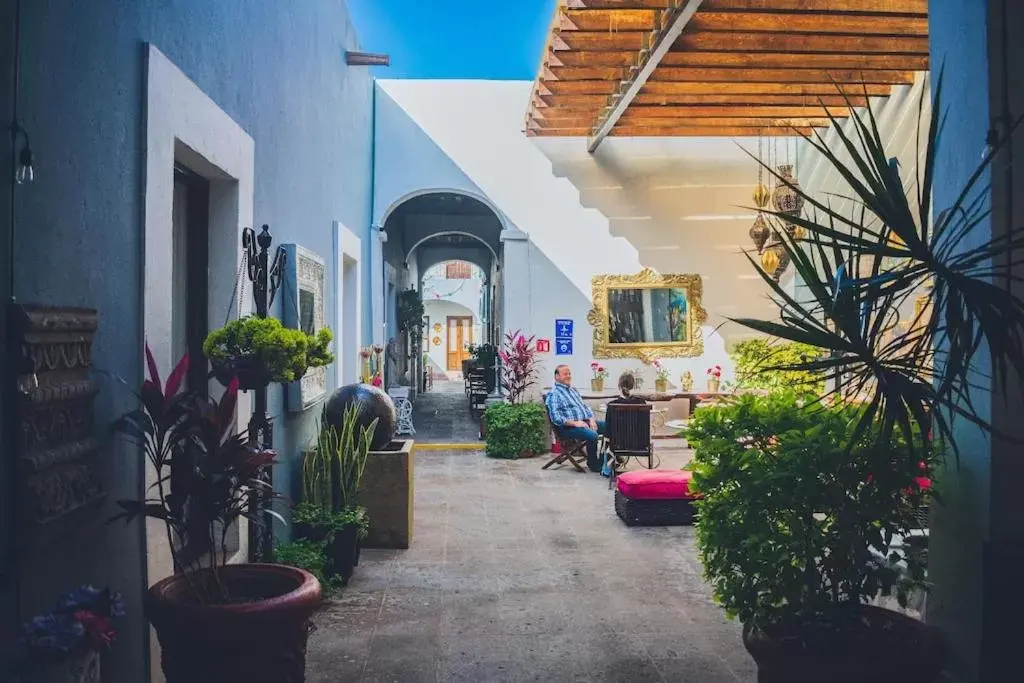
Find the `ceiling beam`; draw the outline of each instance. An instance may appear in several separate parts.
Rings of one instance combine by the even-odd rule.
[[[722,82],[739,81],[789,83],[835,83],[858,84],[862,83],[883,84],[911,84],[914,80],[914,72],[906,71],[877,70],[803,69],[712,69],[665,67],[657,70],[653,77],[656,81],[697,82]]]
[[[840,34],[926,37],[928,33],[928,17],[892,15],[865,15],[845,13],[771,12],[739,12],[711,11],[705,8],[690,23],[690,31],[772,32],[777,33]]]
[[[687,32],[676,41],[675,50],[686,51],[765,52],[883,54],[912,54],[925,55],[929,54],[928,36],[830,35],[818,35],[794,33],[744,32],[723,30],[713,31]]]
[[[657,81],[649,81],[642,93],[661,94],[741,94],[764,95],[776,94],[791,95],[834,95],[842,93],[850,95],[886,96],[891,92],[890,86],[885,84],[868,84],[802,83],[742,82],[716,82],[712,83]]]
[[[754,106],[759,105],[816,107],[820,106],[843,107],[849,104],[856,107],[868,105],[868,98],[862,95],[763,95],[695,94],[663,95],[642,93],[635,98],[633,106],[704,105]],[[538,111],[539,118],[548,118],[548,108],[554,116],[560,111],[572,114],[583,112],[596,113],[607,106],[607,97],[597,94],[557,95],[541,98],[545,106]]]
[[[661,61],[661,67],[724,67],[769,68],[868,69],[923,71],[928,69],[929,59],[928,54],[863,54],[837,53],[747,52],[671,51]],[[617,53],[590,53],[613,55]]]
[[[582,10],[565,9],[562,14],[562,22],[560,26],[562,31],[650,31],[656,27],[658,16],[658,11],[653,9],[642,9]]]
[[[829,119],[820,116],[815,118],[799,117],[788,117],[778,118],[751,116],[721,116],[695,119],[691,121],[675,117],[667,118],[649,118],[637,117],[623,118],[620,122],[618,128],[638,127],[665,128],[696,127],[749,127],[756,128],[779,127],[797,127],[804,128],[815,127],[826,128],[832,123]],[[547,130],[554,129],[579,128],[589,126],[589,120],[586,116],[579,118],[555,119],[534,119],[529,123],[530,128]]]
[[[635,73],[631,79],[620,86],[620,96],[610,111],[599,121],[594,133],[588,142],[588,153],[594,153],[604,138],[615,126],[619,119],[655,71],[661,59],[670,49],[702,4],[703,0],[685,0],[685,3],[670,11],[671,20],[667,27],[658,37],[653,47],[645,56],[639,70]]]
[[[767,127],[763,128],[743,127],[726,127],[701,126],[669,128],[625,127],[619,126],[612,131],[611,136],[616,137],[749,137],[770,136],[795,137],[802,135],[810,135],[814,129],[809,128]],[[547,129],[527,131],[527,135],[549,137],[585,137],[590,131],[586,128],[577,128],[573,129]]]

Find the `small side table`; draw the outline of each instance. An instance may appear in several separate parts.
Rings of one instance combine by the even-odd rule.
[[[412,419],[413,405],[409,398],[410,392],[409,387],[394,387],[389,389],[387,393],[391,396],[395,404],[397,417],[396,435],[415,435],[416,431]]]

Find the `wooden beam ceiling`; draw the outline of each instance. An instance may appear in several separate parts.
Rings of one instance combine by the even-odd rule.
[[[707,130],[784,135],[828,124],[827,113],[847,117],[850,106],[865,107],[869,97],[886,96],[894,85],[913,83],[916,72],[928,70],[928,0],[704,0],[669,46],[660,41],[687,0],[559,0],[526,121],[528,135],[592,135],[614,113],[611,135],[704,135]],[[647,65],[655,48],[661,56],[653,70]]]

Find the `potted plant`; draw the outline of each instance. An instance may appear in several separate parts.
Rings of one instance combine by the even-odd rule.
[[[590,364],[592,373],[591,384],[591,390],[596,393],[604,392],[604,381],[608,376],[608,372],[605,367],[595,361]]]
[[[708,368],[707,373],[707,389],[708,393],[718,393],[720,389],[720,385],[722,372],[721,366],[717,365]]]
[[[354,403],[346,410],[340,432],[323,417],[316,447],[305,455],[302,472],[303,480],[303,502],[295,508],[293,515],[297,537],[324,543],[326,548],[328,573],[339,577],[344,585],[349,580],[358,561],[360,542],[367,534],[369,523],[365,508],[357,504],[358,495],[377,420],[362,428],[358,428],[358,407]]]
[[[883,528],[901,520],[903,501],[892,482],[906,481],[915,463],[924,462],[927,471],[948,456],[958,457],[957,422],[994,434],[988,415],[991,399],[978,400],[986,390],[1007,395],[1007,379],[1024,376],[1024,303],[1009,284],[1016,278],[1013,252],[1022,246],[1018,233],[990,237],[985,222],[991,211],[987,167],[1011,136],[996,138],[950,207],[933,206],[932,190],[943,111],[941,78],[933,92],[931,120],[924,123],[916,182],[904,182],[896,159],[887,152],[872,113],[851,112],[852,131],[833,122],[838,151],[830,150],[822,138],[805,140],[847,185],[839,208],[786,181],[799,204],[811,211],[770,212],[779,241],[801,284],[792,295],[750,257],[781,311],[778,320],[738,319],[739,323],[759,333],[815,347],[825,353],[821,359],[775,364],[765,370],[822,372],[828,384],[827,394],[816,403],[820,410],[835,402],[849,410],[848,431],[831,428],[854,465],[871,462],[871,471],[859,470],[865,484],[877,482],[885,496],[871,498],[875,516],[886,523],[872,532],[874,546]],[[873,644],[861,651],[863,662],[844,661],[865,680],[927,681],[941,666],[941,657],[925,634],[910,644],[902,636],[908,632],[895,616],[883,615],[864,624]],[[813,661],[823,662],[825,641],[815,639],[829,623],[804,611],[811,618],[797,629],[802,654],[768,632],[750,633],[746,639],[767,681],[852,680],[852,676],[810,678],[796,675]],[[862,571],[862,559],[843,554],[829,571],[842,582]],[[865,673],[869,661],[892,662],[877,653],[890,653],[906,644],[898,669]],[[851,611],[881,576],[861,573],[867,584],[846,590]],[[761,543],[748,531],[717,542],[723,547],[744,541]],[[914,457],[884,461],[884,454],[908,454]],[[707,557],[718,552],[706,536]],[[850,480],[840,490],[860,492]],[[1022,119],[1006,122],[1011,131]],[[824,439],[814,447],[831,448]],[[908,302],[918,303],[908,316]],[[812,432],[824,427],[807,425]]]
[[[68,683],[101,683],[101,654],[110,648],[117,635],[111,619],[125,616],[124,605],[120,594],[111,592],[109,588],[97,589],[87,584],[61,596],[50,611],[36,616],[23,625],[17,667],[20,673],[29,673],[44,667],[57,668]]]
[[[661,393],[666,393],[668,388],[669,371],[660,360],[653,360],[652,365],[656,372],[655,387],[656,392]]]
[[[502,385],[506,399],[510,403],[521,403],[527,396],[527,392],[535,385],[540,362],[535,344],[535,336],[526,337],[519,330],[506,332],[499,355],[502,361]]]
[[[240,390],[246,391],[264,387],[273,382],[289,383],[301,379],[309,368],[328,365],[335,359],[329,348],[333,338],[330,329],[324,328],[313,336],[300,330],[285,327],[276,318],[249,316],[233,321],[209,334],[204,342],[203,349],[211,364],[214,376],[225,386],[237,377]]]
[[[700,518],[697,533],[700,556],[717,602],[744,623],[743,642],[759,666],[758,680],[767,683],[898,681],[921,683],[934,680],[942,668],[941,645],[933,629],[911,617],[866,604],[880,595],[895,594],[904,607],[911,591],[924,589],[925,568],[920,554],[904,541],[918,525],[917,512],[932,497],[931,463],[920,460],[921,453],[899,438],[880,445],[874,428],[857,434],[857,424],[868,407],[851,405],[824,406],[786,391],[766,396],[745,395],[714,410],[697,411],[686,437],[694,452],[693,483],[702,496],[696,503]]]
[[[124,415],[112,425],[115,432],[139,448],[156,475],[153,494],[142,500],[121,500],[119,518],[128,522],[145,517],[163,522],[175,573],[151,586],[145,598],[145,613],[156,630],[162,649],[162,667],[168,683],[187,683],[238,680],[275,682],[304,680],[304,655],[310,617],[321,600],[321,584],[312,574],[297,568],[266,564],[228,564],[229,554],[225,541],[230,528],[245,516],[251,524],[262,524],[262,515],[251,513],[253,501],[271,496],[262,473],[275,462],[276,453],[251,447],[245,434],[233,432],[238,383],[232,380],[219,401],[197,393],[181,391],[189,360],[184,356],[162,385],[155,361],[146,347],[148,375],[139,392],[141,407]]]
[[[485,452],[490,457],[509,459],[531,457],[549,451],[549,443],[546,437],[546,410],[543,404],[535,402],[521,403],[493,403],[486,408],[487,430]]]

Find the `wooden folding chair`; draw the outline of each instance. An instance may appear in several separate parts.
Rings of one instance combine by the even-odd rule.
[[[652,406],[648,404],[622,404],[610,403],[607,408],[605,424],[605,448],[611,452],[614,459],[611,478],[612,481],[625,467],[631,457],[639,459],[647,458],[647,469],[653,469],[653,446],[651,430],[651,416]]]
[[[551,428],[558,444],[560,452],[556,454],[541,468],[545,470],[553,466],[568,463],[580,472],[587,472],[582,463],[586,463],[586,452],[587,442],[583,440],[571,439],[564,436],[559,428],[551,422]],[[550,424],[550,413],[548,417]]]

